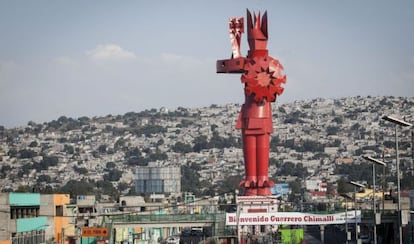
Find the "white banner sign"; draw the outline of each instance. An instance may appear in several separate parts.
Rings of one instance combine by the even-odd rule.
[[[226,225],[309,225],[336,224],[355,223],[355,211],[348,211],[350,212],[345,212],[330,214],[316,214],[296,212],[288,212],[266,213],[241,213],[238,217],[236,213],[226,213]],[[356,215],[356,219],[357,223],[361,223],[361,211],[357,209]]]

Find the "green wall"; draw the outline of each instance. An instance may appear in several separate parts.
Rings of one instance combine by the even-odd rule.
[[[40,194],[38,193],[16,193],[13,192],[9,193],[9,205],[12,206],[40,206]]]
[[[282,243],[285,244],[300,244],[304,238],[304,230],[302,229],[282,229],[278,231],[280,231],[282,239]]]
[[[43,230],[47,227],[47,217],[36,217],[34,218],[25,218],[17,219],[17,232],[25,232],[37,230]]]

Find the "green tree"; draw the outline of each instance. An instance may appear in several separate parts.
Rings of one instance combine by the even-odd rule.
[[[337,188],[336,190],[331,182],[328,182],[327,185],[327,194],[332,197],[333,196],[334,196],[337,190]]]
[[[192,148],[191,145],[184,143],[180,141],[178,141],[172,146],[172,150],[175,152],[180,153],[185,153],[192,152]]]
[[[1,178],[5,178],[5,177],[10,171],[12,169],[11,166],[7,165],[3,165],[0,170],[0,176]]]
[[[88,171],[86,168],[82,167],[77,167],[76,164],[73,168],[75,172],[76,172],[80,175],[85,175],[89,172]]]
[[[10,148],[7,154],[8,156],[13,157],[17,157],[18,152],[15,148],[11,148],[11,150]]]
[[[353,192],[353,186],[349,184],[347,179],[343,177],[342,177],[338,180],[337,185],[337,191],[339,194],[350,193],[348,192]]]
[[[338,131],[339,133],[340,128],[337,126],[328,126],[326,130],[328,136],[329,135],[337,135]]]
[[[23,149],[21,150],[20,150],[18,154],[19,156],[19,158],[25,159],[29,158],[33,158],[33,157],[37,156],[37,153],[34,151],[30,149]]]
[[[356,123],[352,125],[351,128],[352,131],[358,131],[361,126],[359,123]]]
[[[75,180],[69,180],[62,188],[61,186],[60,192],[70,194],[71,199],[72,198],[74,198],[78,195],[83,195],[94,194],[94,184],[91,183],[84,180],[79,181]]]
[[[303,178],[307,176],[308,174],[307,170],[303,165],[302,163],[297,163],[296,165],[291,162],[284,162],[280,164],[279,164],[278,168],[276,172],[273,176],[275,178],[277,178],[279,176],[295,176],[299,178]]]
[[[300,118],[305,118],[307,117],[306,113],[304,113],[300,111],[295,111],[286,115],[286,117],[283,123],[288,124],[286,123],[292,124],[303,123],[303,120]]]
[[[190,120],[186,119],[182,119],[180,124],[177,125],[177,127],[181,128],[185,128],[190,126],[194,124],[194,122]]]
[[[104,180],[103,182],[102,180],[96,182],[96,186],[101,194],[105,194],[110,196],[114,199],[116,199],[119,197],[119,193],[116,188],[114,188],[113,184],[109,182]]]
[[[316,141],[310,140],[306,140],[300,145],[295,146],[295,149],[299,152],[323,152],[324,150],[324,145]]]
[[[335,116],[337,117],[333,117],[335,118],[331,121],[337,123],[338,124],[342,124],[343,122],[343,117],[339,116]]]
[[[353,163],[351,164],[344,164],[336,165],[338,166],[334,169],[334,173],[338,175],[347,175],[349,180],[358,181],[363,181],[372,182],[372,165],[367,163],[363,163],[357,164],[358,163]]]
[[[116,166],[117,165],[113,162],[107,162],[106,165],[106,169],[109,170],[114,169]]]
[[[106,153],[107,149],[107,145],[103,144],[98,147],[98,152],[102,154],[102,153]]]
[[[143,127],[134,129],[131,132],[138,136],[145,135],[146,137],[150,137],[153,134],[161,134],[166,132],[168,130],[164,127],[159,125],[152,125],[150,124]]]
[[[118,191],[121,192],[122,192],[128,189],[129,187],[129,185],[127,183],[123,182],[119,182],[118,186],[116,187],[118,187]]]
[[[64,144],[64,149],[62,150],[68,154],[73,154],[75,152],[74,147],[68,144]]]
[[[51,183],[51,181],[52,181],[50,176],[49,175],[45,175],[41,174],[43,175],[39,175],[37,179],[38,184],[39,183],[42,182],[47,183]]]
[[[158,146],[163,145],[164,144],[164,140],[162,138],[158,140],[156,144]]]
[[[162,152],[158,149],[153,153],[150,153],[148,157],[149,162],[150,161],[165,160],[169,159],[167,154]]]
[[[38,145],[37,141],[32,141],[29,145],[29,147],[34,148],[32,147],[37,147]]]
[[[182,174],[181,181],[182,191],[185,192],[193,192],[194,195],[199,196],[200,196],[200,191],[202,187],[201,184],[200,180],[200,176],[198,172],[200,170],[200,166],[194,163],[193,163],[189,165],[191,166],[182,166],[181,169],[181,176]]]
[[[122,176],[122,171],[120,171],[116,169],[113,169],[108,172],[109,173],[104,174],[103,179],[106,181],[110,181],[114,182],[119,181],[119,180]]]
[[[20,169],[17,174],[18,177],[24,177],[22,176],[27,175],[29,174],[31,169],[33,169],[33,166],[29,163],[27,163],[23,165]]]
[[[137,147],[133,148],[133,149],[126,152],[125,155],[127,158],[136,157],[141,157],[141,153],[142,154],[140,150],[141,149],[139,149]]]
[[[33,188],[31,186],[27,185],[19,185],[17,189],[16,188],[16,192],[32,192],[33,190]]]
[[[206,136],[202,135],[197,137],[196,137],[193,142],[194,143],[193,150],[195,152],[199,152],[204,149],[208,149],[208,141]]]
[[[301,188],[302,182],[300,178],[297,178],[295,181],[289,182],[289,187],[291,191],[291,192],[288,198],[289,200],[289,201],[293,202],[296,198],[297,193],[298,194],[301,194]]]
[[[223,180],[218,182],[217,189],[217,191],[220,195],[226,193],[235,193],[236,190],[239,190],[239,185],[242,180],[243,180],[243,176],[241,175],[232,175],[227,177]]]
[[[281,141],[279,135],[278,135],[271,137],[270,146],[271,151],[276,152],[277,152],[277,147],[280,146]]]
[[[34,163],[33,166],[34,169],[36,169],[36,171],[46,170],[50,167],[52,166],[56,166],[58,163],[58,158],[53,156],[44,156],[42,160],[38,163]]]
[[[122,150],[125,146],[126,142],[125,139],[121,138],[117,140],[114,145],[114,149],[115,151]]]

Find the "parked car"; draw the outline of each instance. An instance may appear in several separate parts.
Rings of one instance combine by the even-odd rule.
[[[199,227],[195,227],[191,228],[191,236],[203,236],[203,228]]]
[[[181,236],[186,237],[191,236],[191,229],[189,228],[187,229],[183,229],[181,232]]]
[[[168,238],[167,236],[166,243],[167,244],[179,244],[180,242],[180,237],[178,236],[169,236]]]
[[[362,235],[360,236],[361,242],[362,243],[371,243],[371,241],[368,235]]]

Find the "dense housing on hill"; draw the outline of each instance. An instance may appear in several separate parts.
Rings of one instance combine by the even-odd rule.
[[[0,191],[32,191],[46,193],[68,193],[72,195],[92,193],[99,195],[109,195],[113,200],[122,195],[133,194],[136,190],[136,168],[144,166],[181,167],[181,191],[190,191],[198,195],[209,195],[234,190],[244,171],[240,137],[240,131],[234,129],[240,106],[236,104],[217,105],[201,108],[188,108],[180,107],[172,111],[162,108],[102,117],[90,117],[70,118],[63,116],[53,121],[41,123],[28,122],[27,126],[7,129],[0,126]],[[338,189],[337,183],[343,177],[369,182],[369,165],[362,164],[361,155],[368,154],[374,157],[384,157],[389,161],[395,160],[394,126],[380,119],[384,114],[402,117],[407,121],[414,122],[414,97],[353,97],[337,99],[316,99],[276,105],[273,110],[275,132],[271,139],[270,172],[275,182],[288,182],[298,191],[304,184],[304,180],[320,180],[327,183],[328,193]],[[411,188],[414,180],[410,180],[412,165],[411,129],[400,130],[400,150],[401,164],[407,177],[403,178],[402,185]],[[394,164],[389,164],[388,181],[393,181]],[[348,167],[352,164],[359,167]]]

